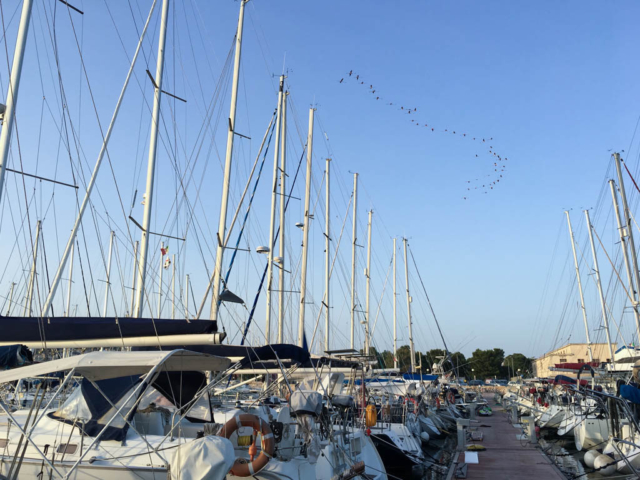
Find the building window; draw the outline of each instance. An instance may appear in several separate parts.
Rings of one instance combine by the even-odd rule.
[[[561,358],[560,361],[560,363],[567,363],[567,359],[565,358]]]
[[[578,359],[578,363],[582,364],[585,363],[583,359]]]
[[[610,358],[607,358],[606,362],[609,363],[610,363]]]
[[[600,360],[598,358],[594,358],[593,361],[593,362],[598,363],[600,363]]]

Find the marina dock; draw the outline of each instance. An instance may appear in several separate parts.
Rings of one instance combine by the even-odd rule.
[[[534,446],[525,440],[519,440],[517,436],[522,432],[508,421],[507,413],[500,405],[496,405],[493,399],[493,394],[486,393],[484,397],[492,408],[494,414],[489,417],[478,417],[479,423],[475,425],[487,425],[477,429],[484,434],[483,440],[475,443],[484,446],[487,450],[478,452],[478,464],[468,464],[467,479],[475,480],[492,479],[537,479],[544,478],[548,480],[566,479],[548,457],[543,454],[539,447]],[[458,460],[461,465],[465,460],[465,454],[461,453]]]

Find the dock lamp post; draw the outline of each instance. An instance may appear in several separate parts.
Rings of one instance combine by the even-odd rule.
[[[474,377],[474,382],[476,380],[475,369],[472,368],[472,370]]]

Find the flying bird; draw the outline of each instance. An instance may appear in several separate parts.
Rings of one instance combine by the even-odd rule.
[[[500,174],[498,174],[498,166],[497,162],[508,161],[508,157],[503,157],[495,151],[493,145],[489,145],[488,153],[494,157],[494,174],[486,175],[480,175],[480,177],[484,177],[485,183],[482,188],[489,186],[490,190],[500,181],[499,178],[503,178],[502,172],[505,172],[506,163],[500,165]],[[401,106],[400,110],[409,114],[414,113],[414,117],[410,121],[417,126],[423,126],[427,128],[431,128],[431,133],[435,132],[436,128],[421,120],[427,120],[418,118],[417,107],[407,107]],[[358,85],[366,85],[364,80],[360,81],[360,74],[355,73],[353,69],[348,72],[348,77],[355,76]],[[373,84],[369,84],[369,90],[377,101],[384,98],[380,96],[374,88]],[[471,191],[471,183],[475,183],[474,190],[480,189],[479,178],[474,181],[468,180],[468,191]],[[468,136],[474,141],[482,139],[483,144],[490,142],[494,139],[493,137],[485,138]],[[446,128],[441,128],[445,126],[438,127],[438,132],[449,132],[457,136],[457,130]],[[477,159],[479,164],[484,164],[484,155],[475,154],[473,158]],[[348,78],[344,77],[339,80],[339,84],[350,83],[344,80]],[[387,101],[385,105],[393,106],[395,103]],[[462,138],[467,138],[467,133],[461,133]],[[483,193],[487,194],[489,191],[485,190]],[[463,197],[465,200],[469,197]]]

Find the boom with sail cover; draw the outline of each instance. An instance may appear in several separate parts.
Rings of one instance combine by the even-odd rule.
[[[79,348],[159,345],[171,343],[185,345],[194,344],[212,344],[221,342],[226,334],[217,332],[217,322],[201,320],[192,322],[181,320],[120,317],[12,317],[0,316],[0,329],[3,333],[0,339],[0,346],[16,344],[21,344],[34,348]]]

